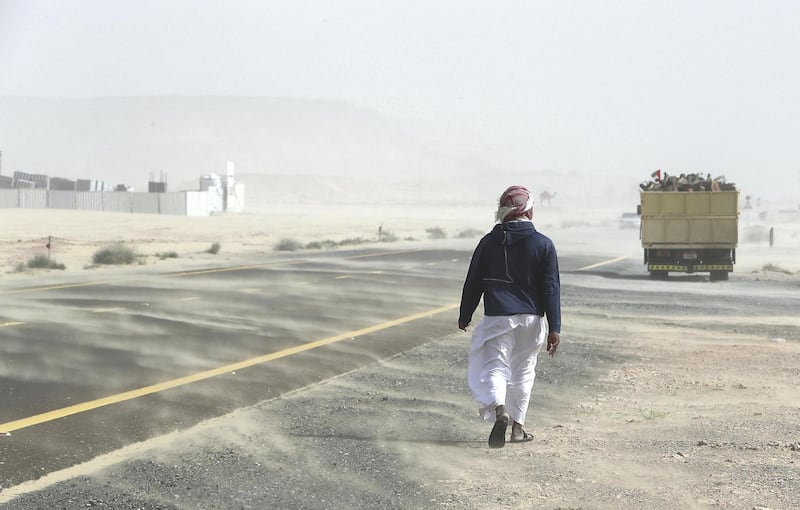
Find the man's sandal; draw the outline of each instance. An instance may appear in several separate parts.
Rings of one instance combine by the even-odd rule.
[[[510,442],[513,443],[528,442],[533,440],[534,436],[523,429],[523,433],[521,437],[516,437],[516,438],[512,435],[511,439],[510,437]]]
[[[488,443],[491,448],[501,448],[505,445],[506,439],[506,433],[510,416],[506,413],[497,416],[496,421],[489,436]]]

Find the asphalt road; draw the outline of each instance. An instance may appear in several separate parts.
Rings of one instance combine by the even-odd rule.
[[[376,250],[360,252],[317,254],[307,258],[289,257],[230,267],[205,268],[176,273],[123,271],[106,274],[100,279],[73,282],[37,280],[37,287],[0,287],[0,353],[3,371],[0,380],[0,432],[10,432],[13,439],[1,439],[0,485],[9,487],[129,444],[199,422],[339,374],[412,347],[451,329],[468,253],[448,250]]]
[[[8,487],[84,461],[117,448],[202,421],[342,373],[408,349],[453,330],[458,298],[471,251],[462,249],[389,249],[288,256],[227,267],[195,268],[180,272],[123,270],[93,274],[80,281],[43,277],[33,286],[19,287],[19,281],[0,283],[0,367],[0,432],[12,433],[13,440],[0,439],[0,485]],[[562,256],[562,271],[581,269],[601,261],[588,256]],[[609,261],[624,271],[631,261]]]
[[[277,397],[384,359],[454,333],[457,301],[473,243],[454,247],[442,242],[441,247],[286,255],[224,267],[192,268],[179,273],[137,268],[86,274],[92,279],[73,281],[63,274],[36,279],[37,287],[19,287],[19,280],[0,282],[0,392],[0,431],[11,431],[11,437],[0,438],[0,484],[4,489],[165,433],[184,430],[201,421]],[[754,288],[750,282],[733,279],[723,285],[707,284],[705,275],[677,276],[657,285],[641,285],[648,277],[638,258],[561,252],[562,305],[574,315],[603,318],[604,314],[662,314],[666,322],[694,317],[735,315],[752,308],[771,314],[793,315],[797,301],[788,298],[795,290],[779,283]],[[356,402],[345,404],[337,394],[334,409],[317,410],[314,399],[298,399],[309,409],[280,406],[317,442],[337,441],[330,451],[337,456],[333,465],[342,466],[343,444],[356,441],[355,453],[376,457],[359,439],[362,429],[333,434],[317,431],[342,412],[363,413],[356,404],[366,398],[380,407],[387,400],[368,388],[388,378],[375,373],[367,388],[351,388]],[[612,358],[597,345],[586,348],[577,340],[554,363],[555,373],[569,374],[578,393],[592,384],[592,373]],[[49,508],[63,497],[81,507],[104,494],[107,501],[125,494],[126,489],[92,481],[77,500],[70,485],[59,489],[31,508]],[[279,463],[268,473],[249,473],[256,485],[274,478],[275,488],[260,495],[288,501],[300,496],[287,492],[278,477],[311,479]],[[193,447],[204,460],[187,462],[181,476],[189,494],[199,494],[195,477],[202,462],[220,464],[226,450]],[[161,484],[176,473],[158,473],[168,464],[136,461],[121,468],[123,479],[143,478]],[[318,498],[338,489],[344,498],[353,491],[338,478],[333,485],[315,488]],[[406,493],[408,481],[387,469],[386,487],[398,484],[398,494]],[[145,506],[137,498],[117,508],[161,508],[161,495]],[[438,352],[437,358],[460,373],[464,361],[456,355],[450,362]],[[374,508],[367,499],[354,506],[343,503],[337,507]],[[778,337],[786,333],[777,326],[763,333]],[[551,377],[547,363],[541,368],[544,382]],[[219,490],[219,501],[231,501],[231,494]],[[268,444],[270,455],[280,456],[281,449]],[[325,474],[315,473],[314,483],[325,483]],[[452,431],[442,429],[443,439],[451,442]],[[483,440],[463,445],[484,449]],[[428,497],[424,491],[414,496],[422,503]],[[403,381],[424,383],[425,376]],[[545,395],[540,403],[545,409],[550,403]],[[12,507],[24,509],[31,499]]]

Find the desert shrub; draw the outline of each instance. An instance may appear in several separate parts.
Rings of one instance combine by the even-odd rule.
[[[294,239],[287,238],[283,238],[275,245],[274,249],[277,251],[295,251],[303,247],[302,243]]]
[[[162,260],[166,259],[167,258],[178,258],[178,254],[174,251],[170,251],[170,252],[157,253],[156,255]]]
[[[122,243],[116,244],[104,247],[95,252],[92,258],[92,262],[96,264],[109,265],[118,265],[131,264],[136,260],[137,256],[134,250]]]
[[[50,265],[50,260],[47,256],[43,255],[36,255],[36,256],[28,260],[26,264],[28,268],[46,268]]]
[[[379,239],[380,242],[395,242],[399,239],[398,238],[395,234],[389,231],[383,231]]]
[[[664,418],[670,413],[667,411],[663,411],[652,409],[640,409],[640,412],[643,418],[647,420],[652,420]]]
[[[339,243],[328,239],[328,240],[316,241],[312,241],[306,244],[305,247],[307,249],[326,249],[338,247]]]
[[[793,274],[792,271],[786,269],[776,265],[772,263],[767,263],[762,268],[762,272],[773,272],[785,274]]]
[[[340,241],[339,241],[338,245],[340,246],[344,246],[357,245],[362,244],[368,242],[368,241],[360,237],[356,237],[352,238],[347,238]]]
[[[446,233],[442,228],[437,226],[438,227],[431,227],[426,229],[427,234],[430,239],[442,239],[446,238]]]
[[[305,246],[306,249],[321,249],[323,246],[321,241],[314,241],[307,243]]]
[[[219,251],[221,247],[220,243],[215,241],[212,244],[206,251],[208,253],[213,254],[217,254]]]
[[[51,260],[48,256],[42,255],[37,255],[27,261],[27,268],[34,268],[55,269],[64,270],[66,266],[53,260]]]
[[[484,232],[480,230],[476,229],[466,229],[458,233],[456,237],[462,239],[469,238],[473,238],[481,236]]]

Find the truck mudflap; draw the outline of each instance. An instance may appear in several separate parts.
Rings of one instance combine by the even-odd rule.
[[[733,271],[733,264],[708,264],[686,265],[664,264],[648,264],[648,271],[658,271],[681,272],[693,273],[694,272],[717,271]]]

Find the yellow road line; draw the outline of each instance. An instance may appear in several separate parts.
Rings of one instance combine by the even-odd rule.
[[[6,322],[0,323],[0,327],[4,327],[20,325],[24,325],[26,323],[24,322],[12,321],[10,322]]]
[[[88,282],[70,283],[57,285],[37,287],[30,287],[0,291],[0,294],[13,294],[31,292],[87,287],[112,284],[118,282],[129,280],[133,280],[139,277],[122,277],[116,280],[104,280]],[[241,266],[235,266],[226,268],[222,268],[187,271],[169,274],[158,275],[156,276],[171,277],[188,276],[202,274],[243,270],[276,265],[287,265],[308,263],[308,260],[301,260],[297,261],[283,261]]]
[[[100,308],[92,310],[93,313],[108,313],[112,312],[123,311],[127,309],[124,307],[111,307],[109,308]]]
[[[600,266],[609,264],[617,262],[628,258],[627,254],[626,256],[621,256],[617,258],[604,261],[598,263],[583,267],[578,269],[578,271],[581,271],[595,268]]]
[[[290,261],[278,261],[266,263],[218,268],[193,270],[185,271],[163,275],[166,277],[174,277],[189,276],[224,272],[228,272],[259,268],[280,265],[292,265],[308,263],[311,261],[309,260],[294,260]]]
[[[104,281],[100,281],[77,283],[64,284],[58,285],[39,287],[32,287],[8,290],[0,292],[4,294],[13,294],[18,293],[33,292],[71,288],[87,287],[108,284],[112,282],[105,280]]]
[[[337,276],[334,278],[338,280],[341,279],[348,279],[353,277],[350,275],[339,275],[341,276]]]
[[[268,262],[260,264],[245,265],[219,268],[191,270],[168,274],[158,275],[165,277],[178,277],[236,271],[282,265],[293,265],[309,263],[313,261],[307,259],[300,259],[302,260]],[[72,283],[39,287],[31,287],[0,291],[0,294],[14,294],[21,293],[84,287],[96,286],[109,284],[134,278],[121,278],[118,280],[106,280],[90,282]],[[400,250],[389,252],[380,252],[344,257],[342,258],[346,260],[388,255],[407,253],[412,253],[421,250]]]
[[[361,336],[409,322],[455,309],[460,305],[456,303],[447,305],[433,309],[353,331],[310,342],[272,353],[230,364],[152,385],[43,413],[3,424],[0,424],[0,431],[11,432],[68,416],[152,394],[214,377],[278,359],[327,345]]]
[[[342,257],[347,260],[372,257],[385,255],[389,255],[411,253],[416,252],[422,250],[416,249],[411,249],[407,250],[399,250],[388,252],[379,252],[366,254],[356,255],[348,257]]]

